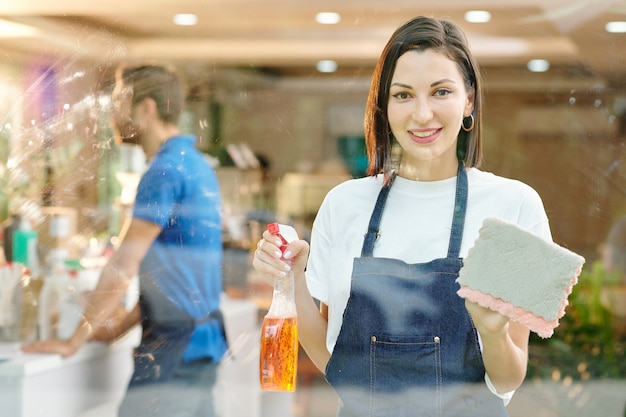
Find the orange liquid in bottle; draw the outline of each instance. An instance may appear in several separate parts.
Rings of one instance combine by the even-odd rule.
[[[295,391],[296,382],[298,346],[297,327],[297,317],[282,318],[276,317],[265,317],[263,323],[261,334],[260,355],[260,385],[262,390],[271,391]]]

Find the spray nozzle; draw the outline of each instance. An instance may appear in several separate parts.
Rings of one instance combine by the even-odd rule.
[[[281,252],[285,251],[288,243],[299,239],[298,235],[296,231],[293,227],[287,225],[276,223],[269,223],[268,226],[268,231],[272,234],[278,236],[282,243],[280,247]]]

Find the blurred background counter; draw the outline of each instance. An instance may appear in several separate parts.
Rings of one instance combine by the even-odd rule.
[[[0,342],[0,403],[2,407],[1,415],[15,417],[87,417],[107,415],[114,416],[115,411],[125,392],[132,370],[132,350],[139,343],[140,331],[138,327],[114,344],[89,342],[73,356],[65,359],[57,355],[35,354],[24,354],[20,352],[18,342]],[[258,340],[260,332],[257,319],[258,309],[254,302],[246,299],[233,299],[225,295],[222,299],[222,308],[231,350],[224,360],[220,372],[219,383],[213,388],[217,406],[222,417],[253,417],[265,415],[290,416],[295,393],[267,393],[260,391],[258,381]]]
[[[132,350],[139,340],[140,330],[136,328],[117,343],[109,345],[102,343],[88,343],[73,356],[65,359],[57,355],[35,354],[20,354],[18,343],[0,343],[0,351],[4,360],[0,365],[0,400],[3,415],[15,417],[57,417],[80,416],[93,408],[106,403],[117,403],[122,397],[132,370]]]

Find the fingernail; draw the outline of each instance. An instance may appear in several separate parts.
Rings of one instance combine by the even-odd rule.
[[[274,254],[275,257],[280,258],[282,257],[282,253],[279,251],[275,251]]]
[[[278,239],[277,240],[276,239],[274,243],[276,246],[280,246],[278,247],[282,246],[283,242],[279,239]]]
[[[289,251],[284,252],[283,257],[286,259],[290,259],[292,255],[291,251],[287,250]]]

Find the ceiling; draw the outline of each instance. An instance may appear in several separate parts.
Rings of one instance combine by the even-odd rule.
[[[280,74],[310,75],[315,73],[314,64],[321,59],[336,60],[341,75],[371,70],[386,41],[396,27],[415,15],[428,15],[452,20],[462,26],[479,61],[483,66],[497,68],[524,68],[528,59],[539,58],[550,59],[553,69],[566,68],[579,74],[585,73],[606,83],[623,85],[626,78],[626,34],[609,34],[603,28],[607,21],[626,20],[626,0],[433,0],[137,0],[109,0],[102,2],[71,0],[0,0],[0,19],[20,24],[20,33],[3,31],[0,24],[0,52],[5,60],[20,60],[29,58],[56,59],[61,56],[79,60],[110,63],[121,61],[161,61],[200,68],[249,67]],[[489,10],[492,15],[491,22],[482,24],[465,22],[463,17],[470,4],[472,9]],[[343,18],[337,25],[320,25],[314,21],[315,14],[324,11],[339,12]],[[194,26],[175,26],[171,19],[175,13],[196,13],[199,23]]]

